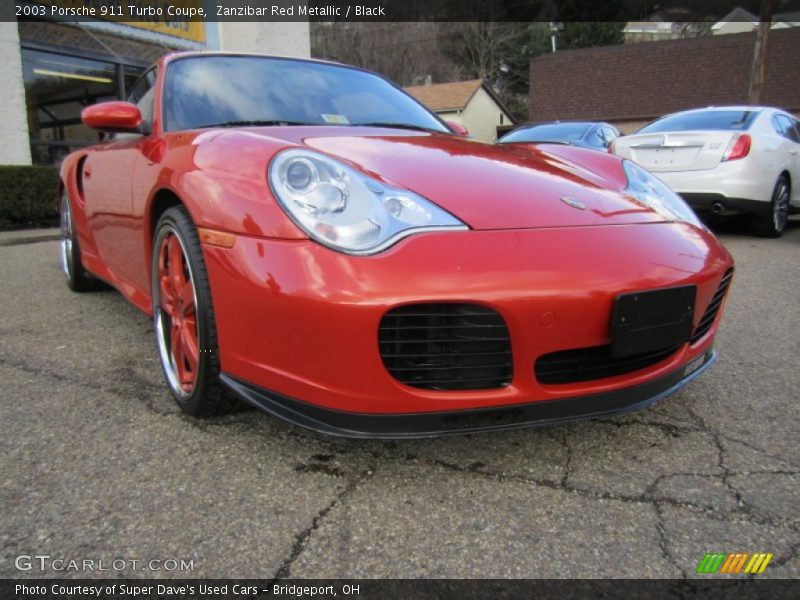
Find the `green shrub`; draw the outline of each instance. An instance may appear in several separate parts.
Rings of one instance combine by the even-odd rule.
[[[39,223],[57,217],[57,197],[58,173],[55,167],[49,166],[0,166],[0,227],[22,226]]]

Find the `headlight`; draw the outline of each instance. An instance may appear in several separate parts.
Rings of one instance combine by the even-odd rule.
[[[701,228],[705,228],[690,207],[675,193],[659,179],[635,163],[628,160],[623,160],[623,168],[627,177],[628,184],[624,191],[637,199],[669,220],[680,220],[694,225]]]
[[[302,149],[288,149],[277,154],[269,167],[269,180],[275,196],[291,218],[313,239],[336,250],[361,255],[377,253],[404,237],[420,231],[445,230],[466,230],[467,226],[447,212],[412,191],[394,188],[367,176],[327,156]]]

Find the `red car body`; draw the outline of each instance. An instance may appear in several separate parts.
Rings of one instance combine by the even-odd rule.
[[[61,166],[61,183],[74,208],[72,216],[84,268],[117,289],[138,308],[151,316],[151,268],[155,224],[165,208],[181,202],[199,231],[216,316],[220,367],[224,383],[243,399],[297,423],[334,434],[381,436],[432,435],[448,431],[506,427],[603,414],[645,405],[677,389],[713,362],[713,341],[722,311],[723,279],[732,268],[732,258],[709,231],[695,225],[667,220],[624,192],[627,182],[619,157],[570,147],[489,145],[448,134],[360,126],[272,126],[163,132],[161,117],[163,76],[174,56],[160,60],[151,133],[108,142],[71,154]],[[352,256],[311,241],[276,201],[265,174],[274,154],[289,147],[310,148],[393,186],[410,189],[460,218],[470,229],[412,234],[373,256]],[[471,305],[493,309],[506,322],[512,359],[510,382],[494,389],[424,389],[401,382],[386,369],[379,341],[382,318],[396,307],[430,303]],[[538,358],[558,352],[603,347],[611,343],[614,302],[623,293],[696,285],[693,327],[696,332],[713,300],[717,306],[706,331],[651,364],[619,374],[565,383],[542,383],[535,371]],[[702,367],[686,367],[702,357]]]

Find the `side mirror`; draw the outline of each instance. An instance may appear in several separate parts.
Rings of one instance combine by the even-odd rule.
[[[120,101],[111,101],[91,105],[81,111],[81,120],[86,126],[100,131],[112,133],[145,133],[145,124],[138,107],[132,103]]]
[[[469,133],[467,129],[462,125],[454,121],[449,120],[445,121],[452,131],[458,135],[464,137],[468,137]]]

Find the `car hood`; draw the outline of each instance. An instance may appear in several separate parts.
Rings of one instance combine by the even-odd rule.
[[[473,228],[479,230],[579,226],[657,222],[665,220],[662,216],[623,192],[625,179],[618,157],[573,147],[554,145],[492,145],[456,136],[359,127],[287,128],[278,132],[273,128],[259,132],[342,159],[373,176],[393,185],[409,189],[434,202]]]

